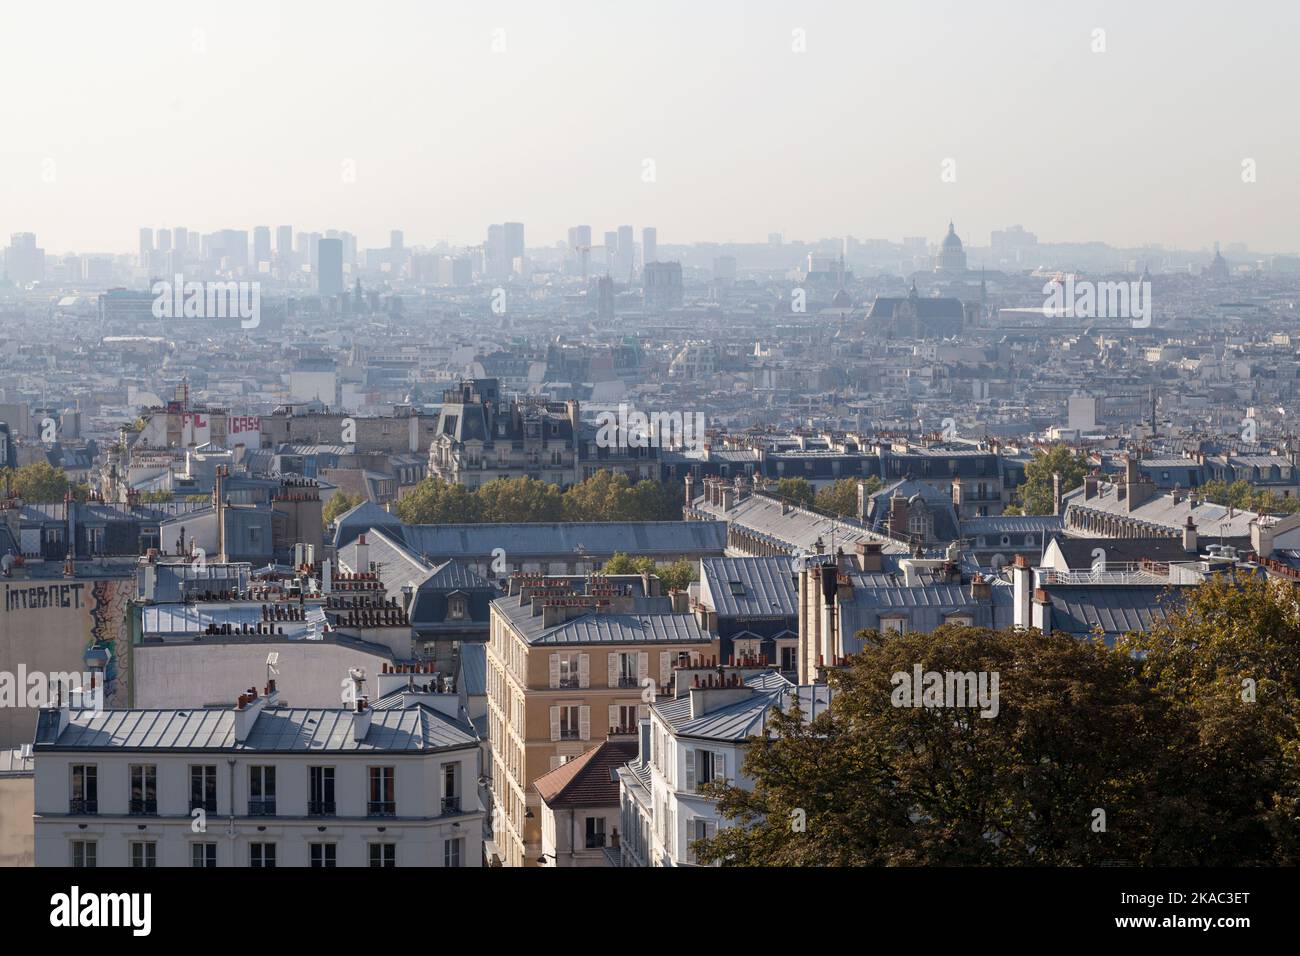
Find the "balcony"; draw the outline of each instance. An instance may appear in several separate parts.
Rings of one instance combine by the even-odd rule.
[[[308,802],[308,816],[316,817],[327,816],[334,816],[336,813],[336,805],[334,800],[315,800]]]
[[[561,728],[560,733],[560,740],[576,740],[580,738],[580,731],[575,728]]]
[[[590,850],[604,848],[606,844],[606,835],[602,832],[587,834],[585,838],[585,848]]]
[[[250,797],[248,803],[248,815],[254,817],[271,817],[276,815],[276,801],[274,797],[266,798],[254,798]]]
[[[459,797],[443,797],[441,801],[441,814],[456,814],[461,812],[461,801]]]
[[[395,810],[395,801],[367,801],[367,815],[373,817],[392,817],[396,815]]]
[[[86,798],[70,798],[69,813],[75,815],[92,815],[97,814],[98,810],[97,798],[84,799]]]
[[[129,800],[129,814],[133,816],[144,815],[157,815],[157,799],[142,799],[134,798]]]
[[[620,675],[617,681],[617,686],[621,688],[632,688],[639,687],[640,683],[638,678],[634,676],[628,676]]]
[[[190,800],[190,811],[201,810],[207,813],[217,813],[217,802],[215,797],[205,798],[192,798]]]

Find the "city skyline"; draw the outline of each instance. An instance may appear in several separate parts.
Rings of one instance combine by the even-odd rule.
[[[1297,250],[1287,215],[1300,192],[1284,175],[1300,158],[1300,134],[1281,125],[1263,92],[1286,86],[1286,29],[1300,14],[1276,3],[1249,4],[1229,16],[1210,8],[1152,4],[1136,10],[1108,3],[1083,13],[1058,4],[1015,4],[997,21],[965,7],[864,11],[776,4],[663,5],[655,19],[581,3],[563,19],[525,6],[349,9],[347,40],[332,27],[332,9],[284,3],[217,12],[205,6],[152,6],[139,28],[102,45],[113,15],[79,3],[16,11],[19,26],[64,37],[60,70],[52,74],[39,49],[10,45],[2,69],[12,82],[34,77],[27,94],[8,103],[10,148],[0,163],[0,235],[34,231],[51,255],[65,251],[130,252],[140,224],[210,232],[239,223],[318,229],[343,221],[370,245],[399,223],[413,245],[479,245],[486,222],[523,221],[531,236],[555,242],[575,223],[655,223],[665,236],[692,242],[761,242],[774,231],[807,240],[844,235],[898,239],[925,223],[956,221],[971,244],[1012,223],[1026,223],[1044,242],[1099,241],[1126,248],[1152,244],[1191,249],[1243,241],[1266,252]],[[426,108],[412,111],[407,93],[424,88]],[[291,115],[270,107],[279,97],[296,102]],[[1214,116],[1214,140],[1205,141],[1205,117]]]

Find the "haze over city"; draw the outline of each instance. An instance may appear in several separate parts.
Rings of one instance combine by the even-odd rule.
[[[125,30],[120,9],[99,3],[27,3],[10,8],[0,42],[5,148],[0,155],[0,233],[35,231],[50,252],[128,252],[141,222],[207,231],[268,221],[318,230],[341,224],[372,243],[400,224],[413,244],[478,243],[488,221],[524,220],[534,244],[554,244],[573,221],[652,222],[676,241],[761,241],[772,231],[806,240],[842,235],[898,240],[954,218],[975,243],[1010,222],[1032,223],[1043,240],[1208,249],[1216,239],[1274,252],[1293,251],[1300,131],[1272,95],[1293,85],[1291,58],[1300,9],[1289,3],[1038,3],[1000,3],[995,14],[979,4],[693,3],[547,5],[532,3],[138,3]],[[57,53],[26,38],[57,36]],[[1246,158],[1256,163],[1255,182],[1241,180]],[[944,160],[953,160],[953,181],[941,180]]]

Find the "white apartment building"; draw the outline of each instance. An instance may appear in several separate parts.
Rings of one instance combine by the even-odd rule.
[[[699,792],[705,783],[722,780],[744,788],[753,784],[741,771],[748,738],[765,733],[766,716],[773,707],[787,708],[797,693],[806,718],[830,705],[828,688],[824,685],[797,687],[773,669],[726,667],[675,670],[675,697],[651,705],[649,718],[641,722],[641,746],[638,758],[620,769],[620,866],[697,866],[692,842],[713,836],[730,822],[718,815],[715,800]]]
[[[353,708],[314,709],[280,708],[273,681],[261,697],[251,688],[233,709],[74,710],[66,706],[41,710],[35,741],[35,854],[37,866],[481,866],[484,812],[478,797],[481,744],[468,721],[439,695],[411,693],[403,708],[372,709],[363,696]]]

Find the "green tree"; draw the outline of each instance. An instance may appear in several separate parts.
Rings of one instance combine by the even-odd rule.
[[[655,564],[652,558],[643,556],[634,557],[626,553],[618,552],[602,565],[601,573],[614,575],[655,573]]]
[[[1127,635],[1120,649],[1141,658],[1144,679],[1168,706],[1172,733],[1165,746],[1176,757],[1160,787],[1167,809],[1159,818],[1158,840],[1165,849],[1161,863],[1222,866],[1300,863],[1300,611],[1291,585],[1254,576],[1241,579],[1216,578],[1186,593],[1185,600],[1147,633]]]
[[[396,513],[403,522],[410,524],[433,524],[474,523],[480,521],[477,496],[463,485],[448,483],[431,476],[424,479],[396,502]]]
[[[1168,763],[1161,734],[1168,727],[1156,696],[1137,679],[1135,660],[1095,642],[1033,631],[998,631],[947,625],[931,633],[867,634],[863,653],[830,678],[836,694],[830,707],[809,723],[797,710],[771,713],[765,734],[751,739],[743,767],[754,788],[710,785],[722,814],[737,824],[694,846],[701,861],[738,865],[1085,865],[1110,860],[1146,861],[1152,849],[1153,816],[1170,808],[1159,800],[1158,769]],[[897,706],[895,675],[911,676],[915,663],[927,671],[999,674],[996,716],[982,717],[978,709]],[[1097,808],[1105,810],[1105,832],[1095,829]]]
[[[1061,490],[1063,494],[1081,485],[1088,470],[1087,458],[1081,453],[1075,453],[1066,445],[1056,445],[1047,451],[1036,450],[1032,461],[1026,464],[1024,481],[1016,491],[1016,501],[1020,508],[1020,513],[1028,515],[1050,515],[1053,511],[1053,475],[1058,471],[1061,475]]]
[[[171,492],[162,489],[148,491],[141,493],[138,500],[142,503],[168,503],[173,500],[173,496]]]
[[[783,478],[778,481],[774,493],[779,497],[801,507],[810,508],[814,506],[815,496],[813,487],[807,479],[800,477],[795,478]]]
[[[332,495],[322,509],[322,519],[325,526],[333,523],[338,517],[360,504],[361,500],[360,496],[353,497],[340,489]]]
[[[814,499],[815,507],[822,512],[856,518],[858,511],[858,478],[843,478],[817,491]],[[871,476],[864,480],[865,493],[868,497],[880,490],[881,482],[877,476]]]
[[[666,565],[659,565],[655,573],[659,576],[665,591],[684,590],[695,580],[696,564],[688,559],[683,558]]]
[[[553,522],[562,520],[564,511],[563,498],[557,486],[525,476],[494,480],[480,487],[475,493],[479,520],[487,522]]]
[[[13,470],[11,477],[11,485],[13,492],[29,503],[53,503],[63,501],[70,486],[66,474],[60,469],[54,467],[46,461],[37,461]]]

